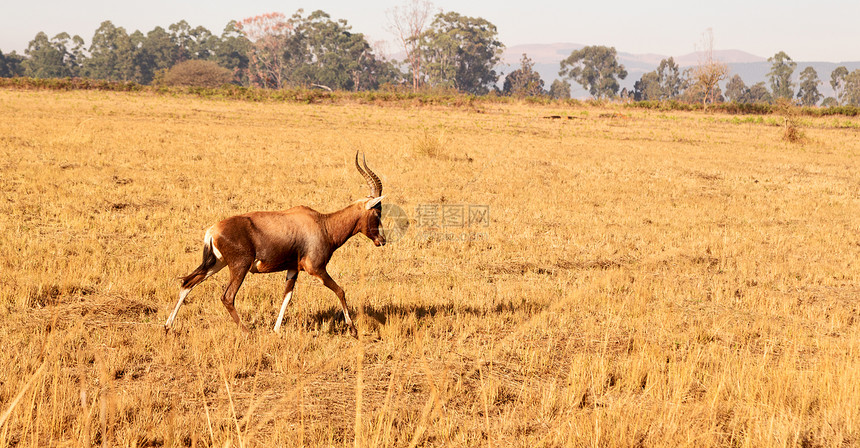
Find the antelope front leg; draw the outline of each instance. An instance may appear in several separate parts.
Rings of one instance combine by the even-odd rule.
[[[279,333],[280,327],[282,323],[284,317],[285,311],[290,300],[292,295],[294,286],[298,275],[298,271],[290,270],[287,274],[286,284],[283,302],[281,306],[280,311],[273,330],[275,333]]]
[[[350,326],[350,333],[354,338],[358,339],[358,332],[354,324],[349,315],[345,298],[345,294],[342,288],[330,277],[325,270],[318,274],[313,274],[322,280],[324,285],[335,293],[340,301],[345,319],[346,323]]]

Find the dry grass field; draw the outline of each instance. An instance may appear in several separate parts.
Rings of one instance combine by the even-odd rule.
[[[339,446],[365,447],[458,446],[477,447],[606,446],[860,446],[860,118],[800,118],[801,142],[783,142],[782,118],[639,110],[610,105],[580,107],[479,103],[463,107],[420,107],[405,102],[374,105],[257,103],[138,93],[7,91],[0,94],[0,446]],[[360,234],[335,253],[328,270],[345,290],[361,336],[350,338],[335,295],[309,276],[301,273],[280,334],[271,332],[283,292],[284,274],[250,275],[237,296],[237,309],[251,334],[240,333],[220,302],[226,270],[194,289],[169,335],[162,327],[177,297],[180,277],[199,265],[204,230],[224,217],[253,210],[276,210],[302,204],[330,213],[365,195],[367,188],[351,162],[359,149],[384,182],[387,203],[401,207],[411,220],[404,237],[379,249]],[[469,223],[469,209],[488,211],[489,223]]]

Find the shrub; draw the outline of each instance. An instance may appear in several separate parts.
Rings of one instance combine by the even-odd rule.
[[[220,66],[216,62],[201,60],[188,60],[176,64],[168,70],[163,79],[164,84],[170,86],[202,87],[207,88],[211,88],[220,87],[231,82],[233,78],[231,71]]]

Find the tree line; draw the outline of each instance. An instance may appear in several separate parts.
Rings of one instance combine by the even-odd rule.
[[[830,84],[835,93],[834,97],[825,98],[818,88],[822,83],[815,69],[809,65],[800,72],[798,84],[792,80],[797,64],[784,52],[779,52],[769,59],[771,68],[767,75],[768,83],[760,82],[748,87],[738,74],[728,78],[729,71],[726,65],[707,56],[698,65],[682,71],[672,57],[663,59],[655,70],[644,74],[634,85],[633,90],[619,89],[618,79],[625,79],[627,73],[623,65],[618,64],[614,47],[590,46],[573,52],[568,58],[562,61],[559,74],[577,82],[595,98],[617,98],[644,101],[675,101],[706,104],[724,102],[733,102],[741,104],[772,104],[781,99],[805,106],[821,105],[827,107],[843,105],[860,106],[860,70],[849,71],[843,66],[838,67],[831,73]],[[564,96],[570,87],[562,80],[555,80],[549,91],[551,96]],[[718,83],[727,79],[724,93]]]
[[[77,77],[151,84],[194,83],[204,78],[215,84],[226,83],[264,88],[317,87],[332,90],[373,90],[385,85],[401,85],[409,74],[401,70],[401,61],[387,60],[376,52],[363,34],[354,32],[346,20],[335,20],[322,10],[306,14],[301,9],[289,17],[281,13],[265,14],[228,23],[220,36],[201,26],[193,27],[183,20],[166,28],[157,27],[147,33],[136,31],[130,33],[108,21],[101,22],[88,47],[83,38],[63,32],[52,37],[40,31],[22,54],[0,52],[0,77],[66,78]],[[464,16],[454,12],[438,12],[430,24],[408,42],[420,49],[422,64],[418,75],[420,87],[451,89],[478,95],[492,91],[500,75],[495,69],[503,48],[494,25],[484,19]]]
[[[22,54],[0,52],[0,77],[66,78],[75,77],[152,84],[217,86],[229,83],[263,88],[314,87],[332,90],[374,90],[390,86],[416,89],[449,89],[476,95],[493,94],[570,98],[571,81],[579,84],[595,98],[652,101],[764,103],[785,99],[804,105],[860,105],[860,71],[838,67],[829,78],[836,96],[824,99],[818,87],[823,83],[812,66],[801,70],[798,84],[791,81],[797,64],[782,51],[769,58],[768,84],[760,82],[748,87],[738,74],[729,78],[728,66],[712,58],[712,34],[702,63],[682,71],[672,57],[662,60],[656,70],[643,74],[630,91],[619,84],[628,74],[613,47],[589,46],[576,50],[560,62],[558,78],[547,89],[530,58],[524,53],[517,67],[505,76],[503,85],[497,86],[502,74],[496,71],[504,45],[499,41],[497,27],[485,19],[452,12],[437,12],[428,0],[409,0],[402,6],[389,11],[389,26],[407,55],[403,62],[382,57],[361,33],[354,32],[346,20],[334,18],[320,10],[306,14],[301,9],[289,17],[281,13],[270,13],[229,22],[219,36],[201,26],[193,27],[183,20],[165,28],[157,27],[147,33],[136,31],[130,33],[108,21],[102,22],[87,46],[82,37],[61,33],[51,37],[40,31]],[[727,80],[724,93],[719,84]]]

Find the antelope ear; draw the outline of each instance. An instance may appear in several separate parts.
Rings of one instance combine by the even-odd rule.
[[[381,200],[386,196],[383,196],[385,195],[377,197],[368,199],[365,206],[367,210],[371,209],[372,208],[381,202]]]

